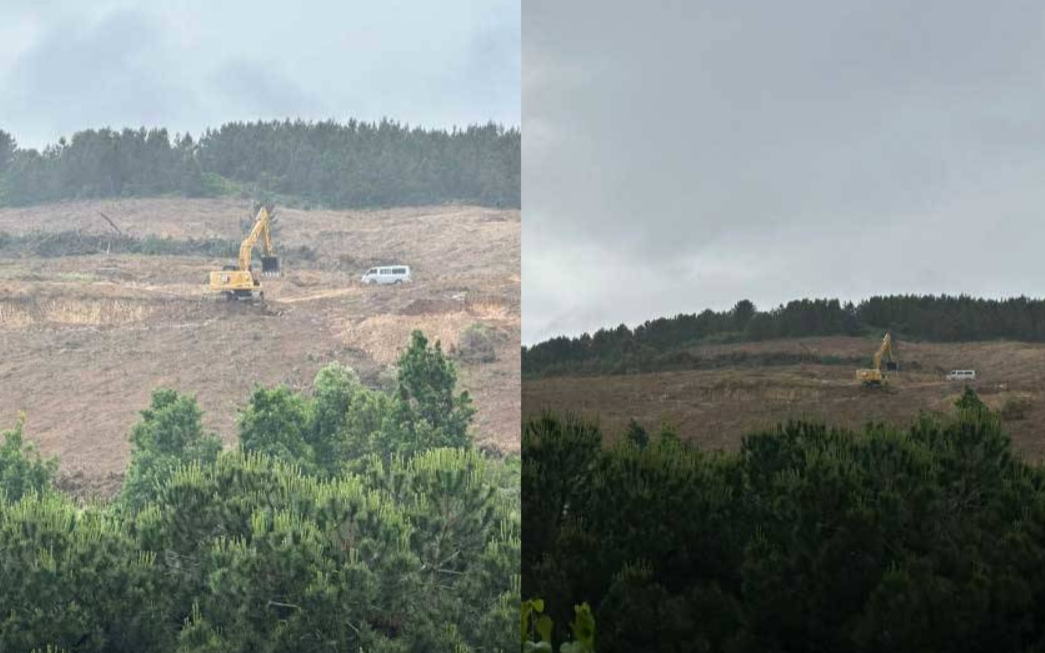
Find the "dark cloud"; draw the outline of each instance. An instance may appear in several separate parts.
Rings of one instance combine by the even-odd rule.
[[[706,307],[725,307],[746,296],[767,307],[794,297],[832,295],[855,298],[878,292],[973,292],[992,295],[1041,294],[1045,271],[1025,242],[1036,233],[1045,194],[1037,181],[1045,172],[1045,92],[1041,81],[1045,9],[1028,2],[986,6],[967,2],[793,3],[735,2],[535,1],[524,4],[524,265],[527,341]],[[538,270],[531,258],[534,247],[548,250]],[[554,271],[570,269],[568,285]]]
[[[196,106],[195,92],[180,85],[176,79],[164,79],[160,72],[171,67],[164,48],[162,27],[144,13],[132,10],[115,10],[87,23],[63,22],[51,25],[33,47],[19,57],[0,87],[0,111],[4,124],[21,140],[32,144],[85,127],[159,125],[174,105],[184,112]]]

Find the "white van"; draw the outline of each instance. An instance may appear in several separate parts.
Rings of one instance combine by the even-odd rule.
[[[946,374],[946,379],[950,381],[969,380],[975,380],[976,376],[975,370],[953,370]]]
[[[410,282],[412,278],[409,266],[399,265],[391,265],[393,266],[371,268],[361,278],[362,283],[370,285],[377,284],[400,284],[406,282]]]

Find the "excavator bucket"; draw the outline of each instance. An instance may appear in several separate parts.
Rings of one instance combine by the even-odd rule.
[[[264,256],[261,258],[262,262],[262,276],[280,276],[280,265],[279,258],[274,256]]]

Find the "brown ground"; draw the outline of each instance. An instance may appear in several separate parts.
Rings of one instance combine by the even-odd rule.
[[[11,426],[20,410],[27,414],[27,435],[47,453],[59,455],[67,484],[106,493],[117,485],[129,455],[127,434],[155,387],[163,385],[198,395],[207,427],[218,431],[227,443],[234,442],[236,414],[256,383],[307,388],[319,368],[335,359],[355,368],[366,381],[378,384],[415,328],[452,349],[462,329],[478,321],[505,333],[494,363],[459,366],[461,385],[472,393],[478,410],[475,431],[478,445],[506,452],[518,450],[519,382],[520,211],[501,211],[463,205],[371,211],[306,211],[278,208],[278,246],[308,245],[320,253],[310,264],[283,257],[284,278],[265,280],[266,307],[229,303],[210,295],[205,286],[207,273],[230,261],[195,257],[105,256],[0,259],[0,428]],[[131,235],[160,234],[178,238],[216,235],[237,239],[249,205],[244,201],[164,199],[76,203],[0,211],[0,232],[79,230],[104,234],[109,227],[96,213],[100,209]],[[413,266],[415,283],[400,287],[364,287],[357,281],[368,266],[396,261]]]
[[[901,343],[897,352],[904,369],[892,376],[887,390],[865,390],[855,382],[853,366],[806,365],[669,372],[629,376],[528,380],[523,383],[523,413],[528,418],[548,409],[598,418],[610,438],[620,433],[632,417],[651,429],[666,420],[678,426],[684,435],[709,448],[735,449],[745,434],[762,427],[770,427],[790,417],[822,420],[834,424],[858,427],[870,420],[906,425],[921,410],[948,411],[963,390],[962,384],[944,381],[943,374],[949,369],[976,369],[978,380],[970,384],[991,408],[999,408],[1017,396],[1030,402],[1024,418],[1007,420],[1007,427],[1017,449],[1030,459],[1041,459],[1045,451],[1045,345],[1006,342],[946,344]],[[837,337],[704,347],[699,352],[711,356],[731,350],[805,352],[826,355],[869,357],[879,343],[868,339]]]

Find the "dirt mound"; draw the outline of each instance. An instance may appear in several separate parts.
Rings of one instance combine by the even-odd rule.
[[[462,303],[446,299],[422,298],[413,300],[405,307],[399,311],[399,314],[408,316],[429,315],[456,312],[460,311],[463,307]]]

